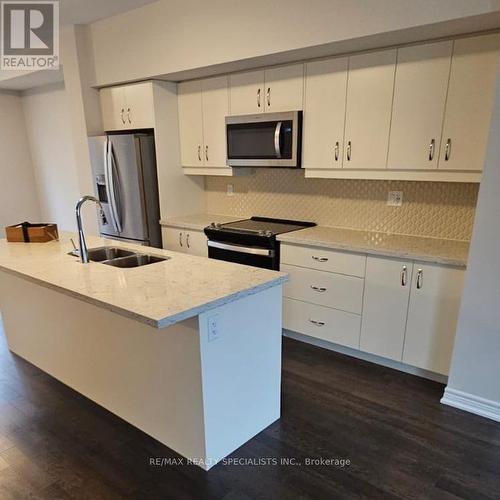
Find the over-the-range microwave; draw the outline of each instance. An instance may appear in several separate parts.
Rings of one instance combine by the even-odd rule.
[[[234,167],[284,167],[289,168],[300,167],[301,157],[302,111],[291,111],[293,112],[267,113],[226,117],[227,165]]]

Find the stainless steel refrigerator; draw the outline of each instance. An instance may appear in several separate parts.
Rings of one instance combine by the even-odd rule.
[[[89,138],[89,147],[93,174],[95,194],[101,202],[104,211],[99,217],[100,234],[104,237],[162,248],[161,234],[159,200],[154,139],[153,133],[132,133],[128,134],[112,134]]]

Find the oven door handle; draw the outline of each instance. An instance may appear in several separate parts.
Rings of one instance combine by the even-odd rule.
[[[278,123],[277,121],[274,137],[275,154],[277,159],[281,159],[281,152],[280,141],[282,125],[283,122],[279,121]]]
[[[274,257],[274,250],[265,249],[261,248],[249,247],[239,245],[235,245],[208,240],[208,247],[224,250],[233,251],[239,253],[249,254],[270,257]]]

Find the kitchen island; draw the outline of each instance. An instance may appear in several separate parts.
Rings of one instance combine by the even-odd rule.
[[[10,350],[207,470],[280,417],[282,286],[287,276],[281,273],[92,237],[87,239],[89,248],[113,246],[164,257],[165,261],[134,268],[119,268],[96,262],[84,264],[68,253],[72,250],[69,233],[62,233],[59,241],[42,244],[10,243],[0,239],[0,309]]]

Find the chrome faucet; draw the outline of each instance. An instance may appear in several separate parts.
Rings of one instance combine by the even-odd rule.
[[[88,252],[82,224],[81,213],[81,208],[83,204],[87,201],[92,201],[96,203],[99,207],[101,212],[101,217],[104,217],[103,209],[100,201],[96,198],[90,195],[86,195],[81,198],[78,202],[76,206],[76,215],[78,232],[79,240],[79,255],[82,263],[89,263]]]

